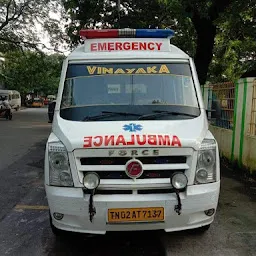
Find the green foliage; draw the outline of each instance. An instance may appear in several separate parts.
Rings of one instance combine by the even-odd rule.
[[[229,81],[233,81],[239,78],[245,71],[256,70],[256,5],[251,1],[242,2],[236,2],[228,9],[226,13],[222,15],[218,21],[218,32],[215,40],[215,44],[213,60],[209,69],[209,80],[213,82]]]
[[[50,16],[49,12],[53,13],[60,8],[60,0],[38,0],[34,1],[28,0],[0,0],[0,52],[5,52],[9,50],[24,49],[32,48],[37,50],[41,49],[45,47],[40,40],[40,36],[39,31],[37,31],[39,25],[46,31],[47,31],[51,38],[51,43],[57,48],[62,38],[61,33],[60,25],[58,20]],[[58,35],[58,38],[55,36]]]
[[[127,0],[121,1],[119,16],[116,5],[117,1],[100,1],[86,0],[82,1],[76,0],[63,0],[64,7],[70,16],[72,22],[67,29],[68,34],[71,38],[73,45],[79,44],[79,38],[78,33],[81,28],[109,27],[127,27],[138,28],[161,27],[159,28],[169,27],[175,30],[176,34],[172,41],[175,44],[190,55],[194,57],[198,71],[200,82],[205,83],[207,76],[208,67],[211,61],[214,43],[214,39],[216,35],[216,27],[215,22],[219,16],[225,9],[230,4],[231,0],[214,0],[210,1],[194,0],[149,0],[145,1],[133,0]]]
[[[167,5],[161,3],[157,0],[147,0],[143,1],[133,0],[129,0],[121,1],[120,15],[118,15],[116,0],[102,1],[104,0],[86,0],[82,1],[76,0],[62,0],[63,4],[66,11],[69,15],[71,19],[71,22],[67,28],[67,32],[71,39],[73,45],[79,44],[79,37],[78,33],[81,28],[105,27],[110,28],[140,28],[159,27],[165,27],[166,24],[169,24],[168,20],[170,19],[170,11]]]
[[[46,55],[42,53],[27,51],[23,52],[17,51],[13,51],[5,54],[5,62],[2,71],[3,75],[4,83],[8,89],[14,89],[19,91],[23,96],[27,93],[32,91],[45,94],[44,95],[52,94],[56,94],[59,83],[59,79],[61,70],[62,62],[64,57],[58,54]]]
[[[71,20],[66,29],[71,42],[71,46],[77,45],[80,41],[78,33],[81,28],[93,28],[97,27],[112,28],[122,27],[143,28],[155,27],[164,28],[168,27],[176,31],[172,42],[191,56],[194,57],[201,85],[207,80],[211,82],[227,81],[238,79],[244,71],[256,69],[256,9],[255,0],[148,0],[122,0],[119,13],[116,5],[118,0],[39,0],[35,1],[27,0],[20,1],[10,0],[0,0],[0,54],[12,50],[30,48],[38,49],[39,39],[34,27],[38,21],[51,35],[51,43],[58,47],[64,38],[59,29],[59,21],[49,18],[49,12],[59,8],[61,2],[67,12],[63,15]],[[23,60],[30,54],[37,56],[39,54],[26,52],[14,58]],[[28,88],[36,86],[41,90],[41,81],[37,78],[38,82],[30,84]],[[41,70],[35,71],[40,77]],[[46,59],[45,55],[40,55],[42,59]],[[8,77],[8,84],[13,84]],[[55,83],[49,81],[49,85]],[[14,76],[10,73],[9,78]]]

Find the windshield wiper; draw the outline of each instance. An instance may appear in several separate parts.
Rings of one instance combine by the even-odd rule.
[[[154,118],[166,115],[174,115],[179,116],[177,115],[186,116],[193,117],[197,117],[199,116],[187,113],[172,111],[156,110],[154,111],[153,112],[153,113],[145,115],[140,116],[138,119],[139,120]]]
[[[126,112],[122,112],[106,111],[102,111],[100,115],[91,116],[87,116],[82,120],[85,121],[90,121],[103,119],[107,117],[116,116],[114,115],[129,116],[142,116],[139,114]]]

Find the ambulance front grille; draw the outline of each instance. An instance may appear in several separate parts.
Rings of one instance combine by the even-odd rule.
[[[190,148],[174,148],[136,149],[133,148],[129,149],[124,149],[128,154],[137,150],[139,154],[134,157],[130,155],[123,156],[119,155],[120,150],[116,150],[114,155],[109,156],[109,149],[97,149],[85,150],[79,149],[74,151],[74,155],[80,183],[83,184],[84,175],[89,172],[96,172],[100,177],[100,185],[95,193],[103,195],[124,194],[150,194],[173,193],[173,189],[170,180],[173,173],[178,172],[183,172],[190,179],[191,174],[190,169],[192,165],[194,150]],[[126,175],[126,163],[133,158],[137,159],[143,163],[143,174],[135,181]],[[147,156],[143,155],[143,150],[147,150],[150,154]],[[158,152],[158,156],[154,155],[154,152]],[[111,149],[111,155],[114,150]]]
[[[134,191],[132,190],[101,190],[97,189],[95,192],[96,195],[127,195],[134,194]],[[137,190],[137,194],[157,194],[162,194],[173,193],[175,192],[173,188],[169,188],[171,189],[151,189]],[[91,192],[88,190],[84,190],[85,195],[86,194],[90,194]]]
[[[80,161],[81,165],[124,165],[131,159],[133,159],[130,157],[91,157],[87,158],[81,158]],[[160,156],[156,157],[137,157],[135,158],[139,160],[144,164],[173,164],[186,163],[187,158],[185,157],[187,156]]]
[[[178,171],[180,172],[184,172],[184,170],[151,170],[153,171],[148,170],[144,170],[143,174],[139,177],[139,179],[143,179],[158,178],[169,178],[171,177],[173,173]],[[130,179],[126,174],[124,171],[99,171],[97,172],[100,177],[100,179]],[[86,173],[85,171],[84,174]]]

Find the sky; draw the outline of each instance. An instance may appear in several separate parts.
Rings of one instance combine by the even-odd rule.
[[[50,36],[48,32],[44,30],[41,24],[37,23],[36,26],[37,34],[40,40],[40,42],[44,44],[47,48],[43,48],[41,45],[40,48],[41,48],[43,52],[51,54],[52,53],[56,53],[56,51],[54,51],[54,47],[50,42]],[[56,10],[53,12],[52,10],[49,14],[50,18],[52,18],[58,20],[60,25],[63,32],[64,33],[65,33],[64,22],[62,22],[61,15],[61,10]],[[67,55],[71,52],[70,51],[67,44],[61,44],[58,50],[63,52],[66,56]]]

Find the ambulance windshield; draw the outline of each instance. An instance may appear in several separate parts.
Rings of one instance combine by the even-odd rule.
[[[90,117],[102,115],[94,120],[106,121],[137,120],[141,115],[147,116],[151,119],[167,120],[174,119],[186,119],[198,116],[200,112],[189,63],[155,63],[151,64],[145,63],[140,64],[122,63],[116,64],[69,64],[67,71],[61,105],[60,114],[62,118],[77,121],[84,121],[86,116],[89,121]],[[160,111],[167,111],[171,114],[161,115],[150,115]],[[120,114],[103,115],[101,114],[108,112],[117,112]],[[172,115],[171,112],[179,114]]]

